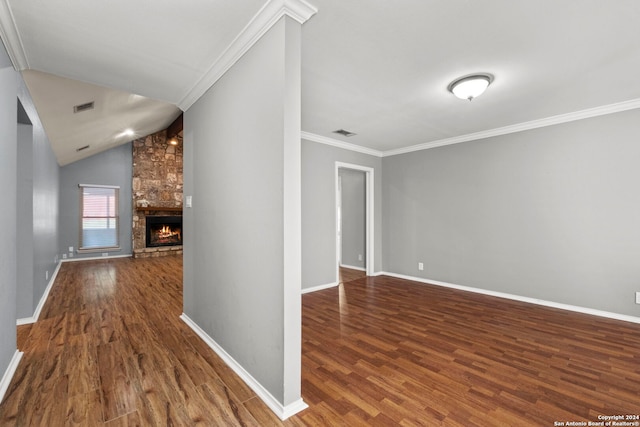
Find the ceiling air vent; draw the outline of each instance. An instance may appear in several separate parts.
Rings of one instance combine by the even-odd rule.
[[[332,132],[334,133],[342,135],[346,137],[350,137],[356,135],[355,133],[343,129],[339,129]]]
[[[87,145],[76,149],[77,152],[79,152],[83,150],[87,149],[91,146],[89,145]]]
[[[93,101],[86,103],[78,105],[77,105],[73,107],[74,113],[77,113],[85,111],[94,109],[94,102]]]

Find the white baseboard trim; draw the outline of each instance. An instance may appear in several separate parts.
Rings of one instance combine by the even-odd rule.
[[[27,318],[23,318],[17,319],[16,323],[18,326],[28,324],[35,323],[38,319],[41,311],[46,301],[55,281],[61,266],[62,260],[60,260],[56,266],[55,270],[51,276],[43,294],[36,308],[35,308],[33,316]]]
[[[267,390],[254,378],[217,343],[191,319],[184,313],[180,317],[222,360],[244,381],[281,420],[284,420],[308,407],[308,406],[301,398],[290,404],[284,406]]]
[[[327,284],[315,286],[309,288],[305,288],[301,290],[301,294],[304,294],[318,291],[335,287],[339,285],[339,282],[333,282]]]
[[[36,321],[36,319],[32,316],[30,317],[24,318],[20,318],[16,320],[16,325],[18,326],[35,323]]]
[[[62,259],[61,262],[74,262],[83,261],[98,260],[102,260],[118,258],[131,258],[133,254],[127,254],[123,255],[104,256],[90,257],[86,257],[70,258]]]
[[[0,403],[2,403],[5,394],[9,387],[11,381],[16,371],[20,361],[24,353],[16,350],[5,372],[0,381]]]
[[[511,294],[454,284],[412,276],[387,272],[381,272],[381,275],[385,275],[397,278],[439,286],[492,296],[544,306],[555,308],[597,316],[640,324],[640,318],[638,317],[577,306],[527,297]]]
[[[347,269],[352,269],[360,271],[366,271],[366,268],[355,266],[343,264],[340,264],[340,267],[349,268]]]

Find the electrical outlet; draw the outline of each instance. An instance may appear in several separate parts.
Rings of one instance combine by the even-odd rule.
[[[423,271],[424,269],[424,264],[421,262],[419,262],[418,265],[418,270]]]
[[[640,304],[640,292],[636,292],[636,304]]]
[[[362,261],[363,260],[363,256],[364,255],[360,254],[358,256],[358,261]]]
[[[69,258],[73,258],[74,256],[73,252],[70,252],[68,255]]]
[[[62,254],[62,259],[67,259],[67,254]]]
[[[74,251],[74,247],[73,246],[69,246],[68,250],[69,252],[73,252]]]

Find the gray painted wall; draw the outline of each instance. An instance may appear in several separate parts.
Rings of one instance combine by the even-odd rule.
[[[339,173],[341,184],[341,227],[342,231],[341,264],[343,265],[357,267],[365,269],[366,263],[366,173],[362,171],[340,168]]]
[[[195,322],[282,404],[286,405],[300,398],[300,306],[299,259],[297,264],[298,278],[294,288],[287,286],[286,277],[292,273],[287,265],[287,235],[301,234],[294,223],[283,220],[288,215],[296,216],[286,208],[287,173],[299,170],[300,98],[299,25],[287,18],[281,20],[254,46],[206,93],[184,115],[185,184],[184,195],[193,195],[193,208],[184,208],[184,312]],[[284,161],[288,149],[294,150],[298,147],[298,160]]]
[[[640,143],[640,109],[518,133],[390,157],[383,158],[384,189],[383,194],[384,265],[387,271],[633,316],[640,316],[640,306],[634,303],[634,293],[640,290],[640,202],[638,187],[640,180]],[[417,262],[424,262],[425,271],[418,271]]]
[[[19,134],[14,124],[13,144],[20,145],[19,155],[15,159],[17,166],[17,186],[16,207],[18,218],[15,225],[20,242],[16,242],[15,251],[21,255],[18,265],[19,278],[16,306],[16,314],[18,318],[31,317],[42,297],[57,265],[58,229],[58,194],[59,168],[56,159],[25,83],[20,74],[13,72],[17,85],[17,94],[22,109],[17,120],[32,124],[26,128],[21,124]],[[15,98],[14,107],[17,111],[17,103]]]
[[[48,139],[26,86],[20,76],[18,96],[33,126],[33,156],[32,160],[33,174],[33,212],[33,231],[32,235],[33,245],[33,305],[32,314],[42,297],[58,262],[58,245],[59,183],[60,169]]]
[[[375,206],[374,219],[375,238],[374,243],[374,271],[382,271],[382,159],[377,157],[310,141],[302,140],[302,289],[311,288],[337,282],[336,271],[336,222],[335,205],[336,201],[335,186],[335,165],[337,161],[373,168],[375,181],[374,186],[374,202]]]
[[[16,282],[17,278],[16,255],[16,235],[17,213],[15,208],[0,209],[0,223],[5,225],[3,232],[4,244],[0,246],[0,378],[4,375],[16,350]],[[0,43],[0,180],[3,186],[3,196],[11,205],[11,201],[17,200],[17,145],[16,141],[17,125],[17,92],[18,76],[11,64],[3,45]]]
[[[28,236],[24,238],[20,238],[16,240],[17,252],[17,302],[16,313],[18,318],[24,318],[31,317],[34,313],[34,240],[28,237],[33,235],[33,126],[29,124],[18,124],[17,133],[17,179],[17,236]]]
[[[111,256],[132,254],[132,167],[133,163],[131,142],[62,167],[60,174],[60,253],[68,253],[69,245],[74,247],[74,257],[83,258],[101,256],[101,252],[107,252]],[[81,214],[79,184],[87,184],[119,186],[119,208],[120,212],[119,237],[120,250],[103,251],[88,253],[76,253],[80,243],[79,219]]]

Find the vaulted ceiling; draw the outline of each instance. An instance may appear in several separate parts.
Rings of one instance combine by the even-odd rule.
[[[411,0],[309,0],[319,10],[302,28],[302,127],[305,137],[323,142],[351,144],[355,149],[380,155],[469,140],[621,110],[640,107],[640,86],[637,82],[640,60],[640,3],[635,0],[549,0],[527,1]],[[23,74],[61,165],[132,139],[122,134],[129,127],[140,136],[166,127],[206,89],[228,49],[254,21],[261,8],[296,2],[289,0],[193,0],[185,3],[171,0],[117,0],[101,1],[71,0],[0,0],[0,34],[15,65]],[[496,77],[486,93],[470,102],[457,99],[446,88],[455,78],[477,72],[491,73]],[[95,109],[74,115],[72,106],[94,100]],[[331,131],[343,128],[358,134],[349,138]],[[93,148],[77,153],[77,148],[88,144]]]

